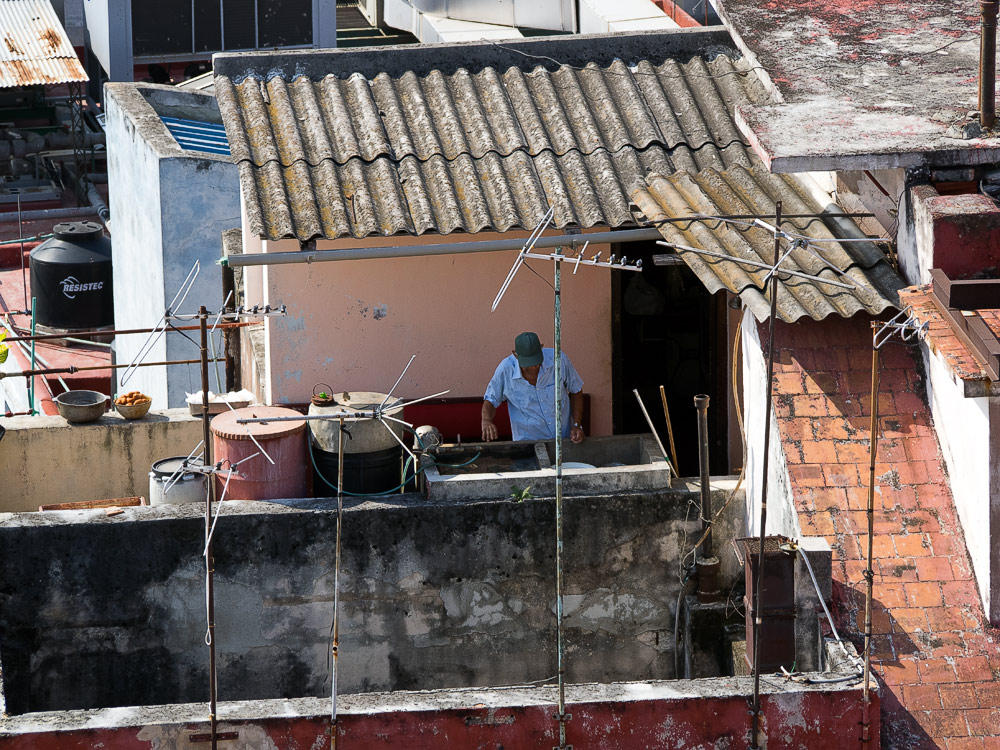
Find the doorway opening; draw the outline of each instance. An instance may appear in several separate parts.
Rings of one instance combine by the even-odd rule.
[[[663,254],[663,250],[652,242],[621,245],[612,252],[626,252],[631,257],[642,257],[643,272],[612,274],[613,420],[615,434],[647,432],[649,428],[632,392],[637,388],[666,448],[670,449],[659,387],[663,384],[673,429],[680,477],[691,477],[699,475],[696,394],[710,395],[708,416],[711,472],[714,476],[730,473],[729,433],[731,353],[730,322],[735,313],[727,305],[727,292],[711,294],[683,261],[675,265],[655,266],[651,256]]]

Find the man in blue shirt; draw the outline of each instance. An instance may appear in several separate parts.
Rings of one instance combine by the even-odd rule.
[[[487,387],[482,408],[482,437],[485,442],[497,439],[498,433],[494,421],[496,409],[503,401],[507,400],[514,441],[546,440],[555,438],[555,391],[554,352],[552,348],[542,348],[537,333],[525,332],[516,336],[513,353],[500,362]],[[582,392],[583,382],[566,355],[561,353],[562,436],[577,444],[585,438],[582,425],[583,399]]]

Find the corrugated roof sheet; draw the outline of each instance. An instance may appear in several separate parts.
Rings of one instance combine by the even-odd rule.
[[[710,168],[694,174],[684,171],[668,175],[648,174],[645,187],[633,191],[632,198],[649,220],[658,224],[662,236],[669,242],[769,264],[773,262],[774,241],[772,232],[747,222],[742,225],[728,222],[707,222],[662,223],[665,218],[698,215],[714,216],[756,214],[773,214],[776,200],[781,200],[785,214],[816,213],[821,209],[793,176],[771,174],[759,166],[748,168],[737,166],[722,172]],[[897,291],[905,286],[877,246],[868,242],[825,242],[793,250],[781,267],[833,281],[847,283],[829,264],[844,272],[855,288],[848,290],[801,278],[779,275],[778,316],[791,323],[806,315],[818,321],[834,313],[847,318],[861,311],[874,315],[899,304]],[[712,293],[724,289],[738,293],[760,322],[770,316],[770,296],[763,281],[768,270],[680,249],[677,253]],[[782,230],[825,241],[836,238],[821,220],[793,219],[782,221]]]
[[[0,89],[18,86],[88,81],[87,77],[66,34],[55,13],[49,0],[0,0]]]
[[[738,103],[766,100],[766,94],[735,53],[691,55],[577,67],[538,64],[529,54],[492,50],[492,64],[443,71],[429,67],[400,73],[297,75],[287,69],[305,58],[289,58],[289,66],[253,70],[253,55],[240,60],[240,76],[222,75],[217,61],[216,94],[240,175],[251,231],[269,239],[439,233],[532,228],[552,204],[557,227],[634,224],[627,195],[649,173],[751,166],[754,161],[730,114]],[[606,40],[580,39],[580,45],[600,44]]]

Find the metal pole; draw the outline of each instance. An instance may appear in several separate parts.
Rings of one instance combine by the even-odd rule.
[[[1000,4],[995,0],[980,0],[981,12],[981,34],[978,101],[980,113],[980,123],[983,129],[988,130],[992,129],[995,123],[996,116],[995,95],[996,37],[998,10]]]
[[[338,428],[337,510],[335,549],[335,579],[333,625],[333,639],[331,649],[331,694],[332,698],[331,711],[331,750],[336,747],[338,724],[337,689],[337,670],[339,650],[339,582],[341,558],[341,544],[343,481],[344,449],[343,441],[344,433],[344,417],[340,416]]]
[[[703,394],[694,396],[694,404],[698,412],[699,456],[702,527],[703,532],[707,532],[702,548],[703,556],[710,559],[713,555],[713,539],[711,531],[712,512],[709,461],[709,449],[707,413],[710,400],[710,396]]]
[[[34,377],[31,377],[29,381],[29,408],[33,415],[37,413],[35,407],[35,400]],[[31,333],[34,337],[36,328],[36,297],[32,295],[30,308],[31,312]],[[29,369],[34,371],[36,358],[35,347],[35,342],[32,340],[30,348],[30,358]]]
[[[666,462],[676,476],[678,476],[676,469],[671,462],[670,458],[658,434],[642,400],[637,387],[633,392],[642,413]]]
[[[214,569],[213,540],[211,534],[212,512],[212,504],[215,498],[215,476],[210,474],[207,478],[208,488],[206,494],[205,517],[205,529],[206,599],[208,626],[210,694],[210,720],[211,746],[213,750],[217,750],[217,684],[214,603]],[[210,467],[212,463],[208,393],[209,376],[208,363],[207,323],[208,312],[203,304],[199,309],[202,402],[203,409],[202,424],[205,464]]]
[[[870,442],[870,457],[867,511],[867,565],[864,575],[866,582],[866,602],[865,606],[864,659],[863,714],[862,721],[862,743],[868,743],[870,739],[870,681],[873,585],[873,529],[875,476],[878,436],[879,349],[873,342],[872,357]],[[873,329],[880,324],[874,323]]]
[[[760,636],[761,622],[760,607],[761,603],[760,588],[764,558],[764,546],[766,529],[770,431],[773,394],[774,348],[774,338],[777,316],[778,274],[776,270],[770,277],[771,302],[769,322],[765,417],[762,465],[761,500],[760,516],[759,520],[758,559],[753,581],[753,597],[754,605],[752,634],[753,638],[753,691],[751,739],[750,750],[759,750],[760,706]],[[782,202],[777,200],[775,210],[774,264],[776,267],[780,259],[780,230]]]
[[[26,279],[24,256],[24,244],[22,222],[21,199],[20,190],[17,194],[18,230],[18,234],[20,238],[20,257],[24,305],[26,309],[28,305],[27,303],[28,285]]]
[[[60,368],[43,368],[7,373],[0,372],[0,380],[8,377],[19,376],[31,376],[61,373],[67,373],[71,374],[79,372],[125,368],[131,366],[128,364],[118,363],[114,364],[86,366],[72,366]],[[165,366],[169,365],[200,363],[202,359],[179,360],[137,363],[133,366],[137,367]],[[223,361],[220,359],[210,359],[207,361]],[[36,357],[40,363],[42,361]]]
[[[556,493],[555,501],[556,519],[556,578],[557,644],[558,714],[560,750],[566,749],[566,723],[570,717],[566,714],[565,703],[565,661],[563,627],[563,577],[562,562],[563,540],[562,493],[562,420],[561,343],[561,260],[554,259],[554,356],[555,404],[555,451]]]

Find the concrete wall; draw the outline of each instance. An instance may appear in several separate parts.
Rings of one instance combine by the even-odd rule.
[[[111,518],[101,511],[0,516],[0,657],[8,712],[203,701],[208,697],[202,518],[192,505],[129,509]],[[351,506],[344,514],[340,629],[339,690],[345,692],[515,684],[549,679],[556,673],[554,602],[554,512],[552,500],[435,503],[407,494]],[[332,611],[336,515],[332,501],[306,501],[300,510],[269,503],[227,503],[216,532],[215,580],[220,697],[227,700],[329,695],[327,659]],[[694,491],[672,491],[661,494],[574,498],[564,501],[566,635],[570,682],[668,678],[673,675],[673,614],[679,584],[678,563],[701,524],[687,513]],[[743,519],[735,518],[718,531],[726,539]],[[712,502],[722,507],[722,488]]]
[[[113,414],[91,424],[71,425],[59,416],[14,417],[3,421],[7,431],[0,445],[0,475],[3,479],[3,488],[0,492],[0,512],[37,511],[39,505],[132,496],[148,496],[148,474],[154,461],[167,457],[188,454],[201,438],[201,421],[192,417],[184,410],[151,411],[143,420],[129,422]]]
[[[995,552],[996,544],[1000,539],[1000,397],[966,397],[964,391],[965,383],[954,376],[952,371],[939,355],[922,345],[924,366],[927,373],[927,392],[936,431],[948,470],[948,477],[985,612],[993,623],[1000,621],[1000,557]]]
[[[554,687],[532,687],[348,696],[339,698],[335,745],[355,750],[454,750],[469,748],[546,748],[558,745]],[[568,685],[566,692],[567,707],[573,718],[567,724],[567,743],[580,750],[648,750],[652,748],[711,750],[746,746],[749,735],[748,703],[753,688],[749,677],[671,682],[620,683],[612,685]],[[0,746],[5,750],[161,750],[167,748],[186,750],[207,746],[189,740],[194,735],[209,736],[205,704],[192,704],[42,715],[29,715],[0,721]],[[841,750],[847,737],[857,737],[862,692],[857,681],[805,686],[791,681],[761,681],[762,728],[760,743],[769,750]],[[237,736],[219,746],[272,750],[331,746],[329,698],[219,703],[219,731]],[[871,748],[880,747],[879,694],[873,683]]]
[[[900,269],[910,284],[930,283],[930,268],[942,268],[951,279],[971,278],[984,272],[996,275],[1000,270],[1000,209],[992,199],[982,194],[940,195],[932,185],[919,185],[905,191],[901,197],[900,222],[898,245]]]
[[[495,313],[489,308],[515,257],[515,252],[502,252],[274,266],[263,270],[269,304],[287,304],[288,317],[267,319],[266,351],[269,370],[269,403],[305,402],[317,382],[329,383],[336,391],[384,391],[390,387],[413,353],[418,355],[397,393],[414,398],[451,388],[450,396],[482,396],[498,362],[510,353],[516,333],[534,329],[547,347],[553,344],[553,294],[546,280],[551,280],[552,268],[544,262],[534,263],[544,280],[522,267]],[[563,346],[585,383],[584,390],[591,394],[591,427],[594,435],[611,433],[611,281],[607,269],[581,268],[578,274],[563,273]],[[298,250],[297,242],[265,242],[268,252]],[[491,239],[505,235],[458,235],[453,241]],[[414,244],[442,241],[439,236],[415,239]],[[588,249],[608,256],[609,246],[594,246]],[[319,243],[318,249],[335,248],[345,243]],[[372,244],[371,240],[351,245]]]
[[[745,484],[746,488],[746,514],[749,535],[759,535],[760,502],[763,466],[763,438],[766,410],[767,362],[756,320],[748,309],[744,314],[742,329],[744,407],[747,453]],[[789,473],[775,414],[772,406],[770,434],[769,438],[767,534],[780,534],[794,538],[801,537],[801,532],[792,496]]]
[[[202,303],[216,312],[222,304],[221,273],[216,261],[222,256],[221,231],[241,225],[237,168],[228,157],[181,150],[159,117],[166,115],[216,122],[220,121],[214,96],[157,85],[115,84],[107,86],[109,185],[115,282],[115,322],[117,328],[137,328],[155,326],[196,261],[201,262],[200,272],[184,303],[174,312],[191,313]],[[138,389],[154,398],[154,405],[176,407],[184,405],[185,393],[200,390],[200,368],[195,364],[138,369],[122,390]],[[197,346],[176,332],[159,338],[145,360],[158,361],[197,358]],[[147,337],[143,335],[118,336],[116,350],[118,362],[131,362]],[[225,390],[221,364],[219,383],[211,367],[210,389]],[[217,353],[222,353],[221,335],[215,335]]]

